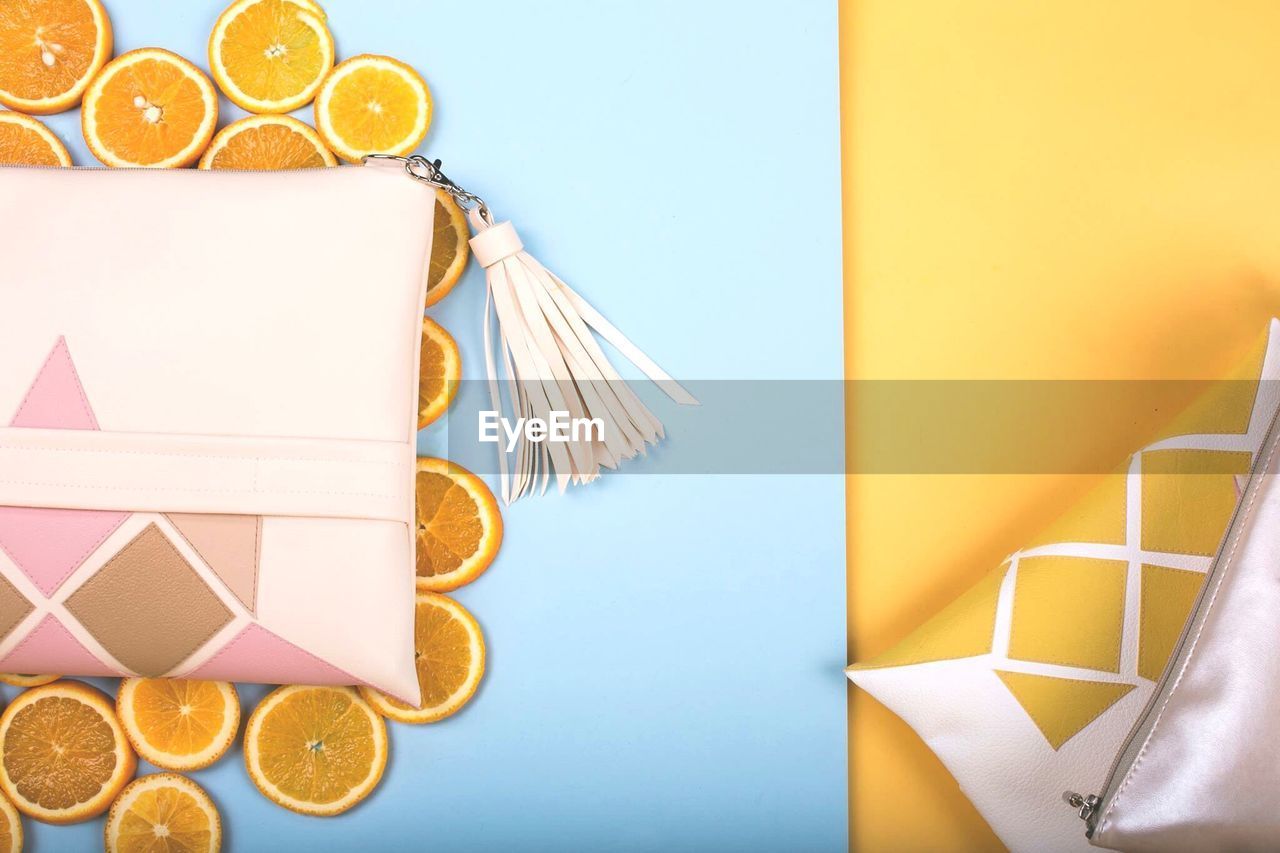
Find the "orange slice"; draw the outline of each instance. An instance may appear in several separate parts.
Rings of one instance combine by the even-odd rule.
[[[424,317],[420,356],[419,385],[419,429],[423,429],[436,420],[445,412],[455,396],[461,373],[460,355],[456,342],[444,328],[429,318]]]
[[[291,0],[293,2],[309,11],[323,20],[327,20],[327,14],[320,5],[312,0]]]
[[[217,93],[206,75],[188,60],[160,48],[145,48],[128,52],[110,62],[93,81],[85,95],[81,118],[83,134],[92,153],[104,164],[112,167],[145,166],[174,168],[194,164],[211,139],[218,117]]]
[[[60,681],[20,693],[0,715],[0,788],[22,814],[56,825],[83,821],[103,813],[135,773],[136,759],[116,715],[110,698],[98,690],[78,681]]]
[[[124,789],[111,807],[104,829],[105,850],[109,853],[217,853],[221,846],[221,823],[217,809],[207,793],[193,781],[173,773],[158,773],[137,778]]]
[[[267,695],[250,716],[245,732],[245,760],[248,773],[259,790],[275,803],[301,814],[328,816],[347,811],[366,797],[381,780],[389,751],[384,721],[354,688],[339,687],[284,686]]]
[[[217,19],[208,46],[210,69],[217,84],[232,102],[250,112],[279,114],[289,112],[310,103],[333,65],[335,56],[334,40],[326,25],[323,12],[313,4],[288,0],[236,0]]]
[[[501,543],[503,528],[499,508],[492,493],[482,480],[459,466],[440,459],[420,458],[417,463],[416,486],[417,568],[417,585],[420,590],[448,592],[476,579],[492,562]]]
[[[112,30],[107,13],[99,0],[6,0],[0,4],[0,104],[31,114],[51,114],[71,109],[79,103],[91,80],[110,58],[112,49]]]
[[[26,688],[41,686],[58,680],[61,676],[53,675],[0,674],[0,682],[8,685]]]
[[[20,853],[23,847],[24,833],[19,813],[10,801],[0,794],[0,853]]]
[[[325,79],[315,99],[314,110],[316,128],[330,149],[345,161],[358,162],[365,155],[373,153],[404,155],[413,151],[423,140],[431,123],[433,104],[430,92],[421,75],[408,65],[386,56],[362,55],[339,63]]]
[[[187,771],[206,767],[221,758],[234,742],[240,719],[239,699],[234,687],[230,683],[176,679],[125,678],[121,683],[116,700],[117,713],[132,746],[141,757],[161,768]]]
[[[418,709],[373,689],[361,686],[360,691],[375,709],[392,720],[413,724],[434,722],[455,714],[473,696],[483,676],[485,663],[485,645],[480,627],[472,615],[456,601],[442,594],[419,591],[416,598],[415,658],[423,706]]]
[[[312,128],[300,121],[288,116],[263,115],[250,117],[234,122],[218,132],[201,158],[199,164],[200,169],[237,169],[241,170],[315,168],[338,165],[336,159]]]
[[[68,151],[58,138],[44,125],[35,119],[12,111],[0,111],[0,164],[21,165],[72,166]]]
[[[433,305],[448,295],[459,280],[466,267],[470,252],[469,245],[470,233],[465,214],[448,193],[437,189],[437,200],[435,210],[432,249],[428,272],[427,306]]]

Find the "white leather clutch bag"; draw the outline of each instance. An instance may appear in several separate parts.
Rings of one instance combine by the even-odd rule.
[[[1087,794],[1067,794],[1068,801],[1080,812],[1093,845],[1126,851],[1280,850],[1280,811],[1275,807],[1280,784],[1280,634],[1280,429],[1273,422],[1198,600],[1153,695],[1116,758],[1108,778]]]
[[[413,662],[414,538],[412,529],[418,354],[435,195],[392,161],[364,166],[276,172],[0,168],[0,565],[0,672],[159,676],[306,684],[367,684],[416,705],[420,694]]]

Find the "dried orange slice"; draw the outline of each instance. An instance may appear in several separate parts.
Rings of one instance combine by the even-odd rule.
[[[21,813],[46,823],[63,824],[83,821],[103,813],[136,772],[136,757],[115,714],[111,699],[99,690],[78,681],[60,681],[20,693],[0,715],[0,787]]]
[[[62,142],[44,125],[35,119],[12,111],[0,111],[0,164],[21,165],[72,166],[71,157]]]
[[[205,767],[220,759],[232,745],[239,725],[240,709],[238,696],[232,684],[223,682],[171,679],[126,678],[121,682],[116,701],[116,710],[128,738],[138,755],[155,765],[164,769],[189,771]]]
[[[51,114],[71,109],[79,103],[92,78],[110,59],[112,48],[112,30],[107,13],[99,0],[7,0],[0,4],[0,104],[31,114]]]
[[[200,169],[236,169],[240,170],[314,168],[338,165],[336,159],[312,128],[300,121],[288,116],[263,115],[250,117],[234,122],[218,132],[201,158],[199,164]]]
[[[419,419],[418,428],[422,429],[439,418],[444,413],[455,396],[461,374],[460,354],[456,343],[450,334],[441,326],[429,318],[424,317],[420,356],[419,383]]]
[[[315,99],[314,110],[316,128],[330,149],[345,161],[358,162],[365,155],[375,153],[402,155],[412,152],[425,137],[433,116],[433,101],[427,85],[419,73],[406,64],[386,56],[362,55],[345,61],[336,66],[325,79]]]
[[[333,65],[335,56],[334,40],[326,25],[323,12],[313,4],[288,0],[236,0],[221,15],[215,24],[208,46],[210,69],[217,84],[232,102],[250,112],[279,114],[289,112],[310,103]]]
[[[438,189],[434,220],[432,249],[428,272],[428,284],[426,304],[430,306],[440,301],[451,291],[463,274],[470,254],[469,243],[470,233],[465,214],[448,193]]]
[[[23,849],[24,833],[19,813],[10,801],[0,794],[0,853],[19,853]]]
[[[456,601],[442,594],[419,591],[416,598],[415,658],[423,706],[418,709],[373,689],[361,686],[360,691],[375,709],[392,720],[413,724],[434,722],[455,714],[473,696],[483,676],[485,663],[485,645],[480,627],[472,615]]]
[[[347,811],[366,797],[381,780],[389,751],[384,721],[354,688],[339,687],[284,686],[267,695],[250,716],[245,732],[245,760],[248,773],[259,790],[275,803],[301,814],[328,816]]]
[[[448,592],[476,579],[493,561],[501,542],[503,530],[501,515],[495,497],[482,480],[459,466],[442,459],[420,457],[416,465],[417,586],[420,590]]]
[[[36,687],[51,683],[62,677],[54,675],[0,674],[0,683],[25,688]]]
[[[217,809],[207,793],[193,781],[173,773],[158,773],[137,778],[124,789],[111,807],[104,829],[105,850],[111,853],[217,853],[221,846],[221,823]]]
[[[105,165],[117,167],[140,166],[179,168],[194,163],[211,140],[218,116],[217,94],[208,77],[189,61],[169,51],[157,48],[145,48],[128,52],[111,61],[94,79],[85,95],[81,118],[83,134],[92,153]]]

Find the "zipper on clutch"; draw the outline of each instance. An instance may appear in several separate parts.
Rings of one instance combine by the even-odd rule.
[[[1063,793],[1063,800],[1076,811],[1080,819],[1089,823],[1102,800],[1096,795],[1083,795],[1070,791]]]
[[[1106,776],[1100,794],[1081,794],[1070,791],[1064,792],[1063,799],[1086,824],[1086,837],[1092,838],[1102,815],[1115,795],[1117,787],[1128,774],[1154,724],[1153,714],[1172,689],[1172,674],[1180,671],[1191,648],[1188,639],[1192,632],[1201,625],[1205,616],[1205,606],[1225,563],[1224,555],[1229,543],[1239,537],[1244,520],[1243,509],[1253,498],[1275,443],[1280,440],[1277,430],[1280,414],[1277,410],[1256,453],[1250,473],[1194,605],[1154,691],[1126,737]]]

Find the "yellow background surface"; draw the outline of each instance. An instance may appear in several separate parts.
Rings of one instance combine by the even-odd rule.
[[[846,374],[853,378],[1215,378],[1227,371],[1280,308],[1280,3],[1209,0],[1088,0],[843,0],[841,7],[842,93],[845,188]],[[866,659],[888,647],[991,569],[1086,489],[1092,477],[1056,475],[882,475],[851,477],[848,502],[850,659]],[[850,705],[851,845],[865,851],[999,849],[998,842],[936,759],[908,728],[865,694],[854,693]],[[1090,440],[1099,460],[1117,460],[1140,445],[1183,400],[1142,397]],[[850,400],[850,458],[857,458],[859,415],[856,393]]]

